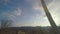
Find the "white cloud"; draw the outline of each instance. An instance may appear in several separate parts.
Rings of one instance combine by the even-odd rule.
[[[14,12],[15,15],[17,16],[21,16],[22,10],[19,8],[17,8]]]

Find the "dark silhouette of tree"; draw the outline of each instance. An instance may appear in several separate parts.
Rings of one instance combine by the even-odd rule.
[[[11,26],[12,22],[12,20],[8,19],[2,19],[1,22],[1,28],[5,28]]]

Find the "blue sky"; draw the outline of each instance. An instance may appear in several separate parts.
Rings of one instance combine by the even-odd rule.
[[[0,0],[0,21],[2,19],[6,19],[7,18],[12,20],[13,21],[12,26],[14,27],[27,26],[50,26],[50,24],[46,16],[41,4],[40,0]],[[45,0],[47,6],[54,20],[59,27],[60,25],[59,21],[60,23],[60,14],[59,16],[60,13],[60,9],[59,11],[60,7],[60,4],[59,6],[60,0]]]

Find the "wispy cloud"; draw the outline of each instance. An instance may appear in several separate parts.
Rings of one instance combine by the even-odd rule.
[[[22,12],[20,8],[17,8],[17,9],[11,12],[11,11],[1,13],[1,15],[13,20],[15,18],[19,16],[21,16],[22,13],[20,12]]]
[[[22,10],[19,8],[17,8],[14,12],[15,15],[17,16],[21,16]]]

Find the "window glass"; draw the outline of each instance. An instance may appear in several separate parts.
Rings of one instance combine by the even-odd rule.
[[[7,22],[6,26],[7,28],[7,24],[8,25],[12,27],[16,27],[27,26],[50,26],[50,24],[46,16],[45,12],[43,8],[40,0],[0,0],[0,21],[1,25],[4,20],[4,23]],[[59,6],[60,0],[45,0],[45,2],[49,11],[53,18],[56,24],[59,26],[60,25],[59,21],[60,23],[60,18],[58,17],[60,17],[59,13],[60,15],[60,9],[59,11],[60,7],[60,4]],[[3,25],[0,26],[3,27],[5,25],[1,26]]]

